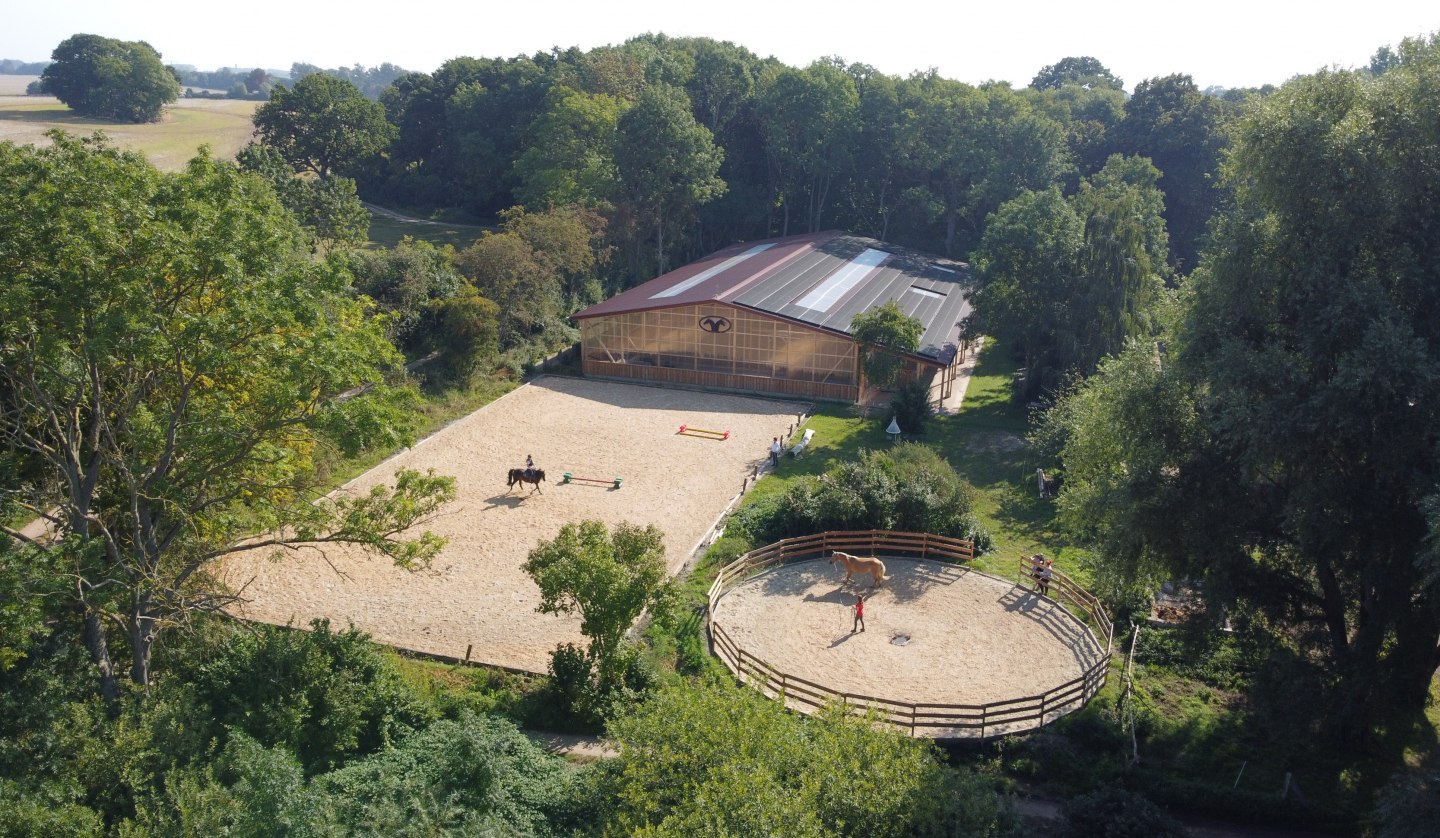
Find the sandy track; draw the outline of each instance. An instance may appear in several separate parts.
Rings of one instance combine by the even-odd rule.
[[[302,625],[324,616],[340,627],[352,622],[379,642],[422,652],[461,657],[473,643],[472,660],[538,672],[547,671],[549,653],[558,643],[580,641],[579,620],[535,613],[540,592],[519,567],[538,540],[552,538],[564,523],[586,519],[656,525],[665,532],[669,570],[676,572],[754,467],[764,460],[771,437],[784,432],[804,406],[797,403],[575,379],[549,377],[523,386],[366,473],[341,490],[364,491],[391,478],[398,468],[432,469],[458,478],[458,497],[429,528],[450,541],[428,572],[408,573],[353,548],[329,547],[325,553],[339,574],[312,548],[276,561],[246,553],[227,561],[221,577],[249,599],[236,613],[261,622]],[[505,490],[505,470],[522,465],[529,453],[550,478],[537,493]],[[621,490],[595,485],[557,485],[566,469],[577,475],[624,479]],[[679,424],[732,431],[731,440],[721,442],[676,435]]]
[[[834,691],[913,703],[978,704],[1037,695],[1078,677],[1104,653],[1092,636],[1058,604],[1005,581],[949,564],[885,557],[889,580],[871,596],[868,578],[845,585],[843,571],[820,559],[788,564],[762,572],[726,593],[716,604],[715,619],[736,645],[782,671],[826,686]],[[851,635],[855,594],[866,594],[866,632]],[[895,645],[890,640],[900,634],[911,635],[907,645]]]

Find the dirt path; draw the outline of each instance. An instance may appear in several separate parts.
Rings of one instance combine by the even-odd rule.
[[[440,222],[404,215],[390,209],[375,204],[361,201],[364,208],[373,214],[394,221],[421,226],[428,226],[449,229],[472,229],[477,231],[492,230],[497,228],[482,225],[460,224],[445,222]]]

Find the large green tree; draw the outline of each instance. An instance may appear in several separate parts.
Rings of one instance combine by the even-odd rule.
[[[615,154],[622,199],[629,203],[653,232],[656,274],[667,271],[669,254],[667,240],[673,244],[679,229],[693,218],[695,208],[723,194],[727,185],[717,175],[725,152],[714,144],[712,133],[695,120],[684,91],[664,84],[648,87],[634,107],[621,116]]]
[[[314,237],[317,247],[357,247],[368,240],[370,215],[359,199],[354,179],[335,176],[325,178],[298,176],[277,149],[252,141],[238,153],[237,160],[242,169],[259,175],[268,181],[281,202]]]
[[[1069,375],[1090,375],[1104,357],[1120,350],[1127,339],[1154,333],[1154,315],[1162,293],[1167,239],[1162,215],[1164,204],[1156,184],[1160,173],[1144,159],[1114,156],[1096,176],[1082,183],[1078,194],[1067,199],[1056,189],[1027,193],[1003,205],[990,220],[975,258],[978,287],[966,329],[972,335],[986,334],[1012,341],[1027,370],[1022,395],[1028,398],[1059,391]]]
[[[1030,87],[1037,90],[1056,89],[1072,84],[1087,88],[1101,87],[1119,91],[1124,91],[1123,81],[1115,75],[1097,59],[1089,56],[1070,56],[1062,59],[1055,64],[1043,67],[1030,83]]]
[[[854,144],[859,99],[854,80],[834,61],[818,61],[803,70],[785,68],[766,79],[757,102],[777,203],[782,211],[779,233],[788,236],[792,219],[803,222],[805,232],[821,230],[832,187],[849,167]]]
[[[1189,75],[1175,74],[1142,81],[1126,104],[1124,117],[1110,134],[1113,139],[1112,152],[1148,157],[1162,173],[1160,184],[1165,196],[1167,226],[1171,236],[1171,264],[1182,273],[1194,268],[1205,229],[1220,203],[1215,183],[1225,142],[1223,106],[1218,99],[1203,94]]]
[[[176,74],[162,63],[160,54],[145,41],[127,42],[96,35],[77,34],[61,42],[52,53],[53,62],[44,69],[41,80],[41,91],[54,95],[78,113],[97,118],[139,123],[157,121],[163,113],[164,106],[179,97],[180,83]]]
[[[333,174],[353,174],[387,147],[395,133],[381,104],[368,100],[352,82],[323,74],[302,77],[291,89],[281,85],[272,89],[269,101],[259,107],[253,116],[256,133],[262,143],[276,151],[297,172],[311,172],[324,180]]]
[[[546,108],[530,126],[531,141],[513,165],[518,182],[516,197],[521,204],[536,210],[543,210],[555,206],[576,203],[594,206],[612,199],[615,195],[617,178],[614,155],[618,120],[625,107],[621,99],[603,94],[587,94],[557,85],[547,96]]]
[[[208,573],[214,560],[235,551],[313,541],[356,542],[411,567],[425,563],[441,546],[434,536],[400,537],[454,492],[449,479],[401,472],[394,489],[378,488],[367,496],[321,499],[312,454],[326,436],[347,450],[399,441],[395,394],[382,384],[365,397],[336,401],[332,397],[360,383],[381,381],[400,360],[378,324],[368,320],[336,261],[316,261],[297,248],[300,232],[263,180],[201,155],[179,174],[163,175],[137,155],[56,132],[48,149],[0,144],[0,191],[13,198],[0,205],[0,276],[0,440],[35,466],[39,477],[19,496],[25,507],[51,525],[53,536],[37,539],[5,527],[5,536],[59,553],[84,622],[86,642],[109,697],[116,694],[107,629],[119,628],[135,684],[149,683],[152,647],[162,633],[195,610],[218,610],[233,599]]]
[[[666,572],[662,532],[653,526],[641,527],[621,522],[611,533],[602,522],[592,520],[563,526],[554,539],[541,542],[529,555],[524,567],[541,591],[541,612],[580,615],[582,633],[591,641],[587,655],[603,677],[616,657],[628,629],[646,608],[658,604],[665,589]]]
[[[1141,346],[1074,396],[1056,416],[1064,431],[1067,490],[1060,504],[1073,525],[1092,537],[1105,565],[1130,578],[1150,573],[1201,579],[1218,605],[1259,613],[1325,692],[1307,708],[1289,708],[1346,739],[1365,738],[1391,712],[1415,713],[1423,707],[1440,658],[1440,491],[1440,236],[1440,204],[1437,193],[1440,40],[1404,43],[1399,63],[1382,76],[1332,70],[1293,81],[1252,107],[1240,122],[1226,174],[1236,202],[1215,231],[1214,246],[1195,275],[1166,361]]]

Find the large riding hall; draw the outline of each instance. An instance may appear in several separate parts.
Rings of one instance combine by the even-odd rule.
[[[934,404],[950,397],[960,363],[960,323],[967,314],[968,265],[839,231],[828,231],[732,245],[575,314],[582,330],[582,367],[585,375],[848,402],[865,401],[870,395],[863,371],[861,348],[849,331],[855,316],[891,301],[923,325],[918,351],[907,355],[901,379],[926,381]]]

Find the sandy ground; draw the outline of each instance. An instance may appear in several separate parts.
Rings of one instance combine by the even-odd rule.
[[[418,651],[463,658],[473,644],[472,660],[536,672],[546,672],[550,652],[559,642],[580,642],[578,618],[538,614],[539,591],[519,567],[539,540],[553,538],[563,524],[587,519],[657,525],[665,533],[669,571],[676,573],[757,464],[764,460],[772,436],[783,434],[804,407],[798,403],[553,377],[523,386],[366,473],[342,490],[359,492],[390,479],[399,468],[432,469],[458,478],[458,496],[428,528],[450,540],[428,572],[407,573],[386,560],[345,547],[326,548],[333,570],[313,548],[274,561],[251,553],[231,558],[221,577],[250,600],[236,613],[265,623],[306,625],[312,618],[327,617],[338,627],[352,622],[379,642]],[[522,465],[528,453],[549,476],[539,492],[505,489],[506,470]],[[732,431],[728,442],[676,435],[681,424]],[[558,483],[567,469],[580,477],[623,478],[623,486]]]
[[[738,646],[779,670],[824,685],[833,691],[912,703],[979,704],[1036,695],[1077,678],[1104,653],[1089,632],[1057,603],[1001,580],[954,565],[885,557],[889,581],[872,594],[868,577],[844,584],[844,571],[824,560],[805,561],[769,569],[735,587],[716,602],[715,620]],[[866,595],[866,632],[851,634],[855,595]],[[912,638],[903,646],[890,642],[899,634]]]

